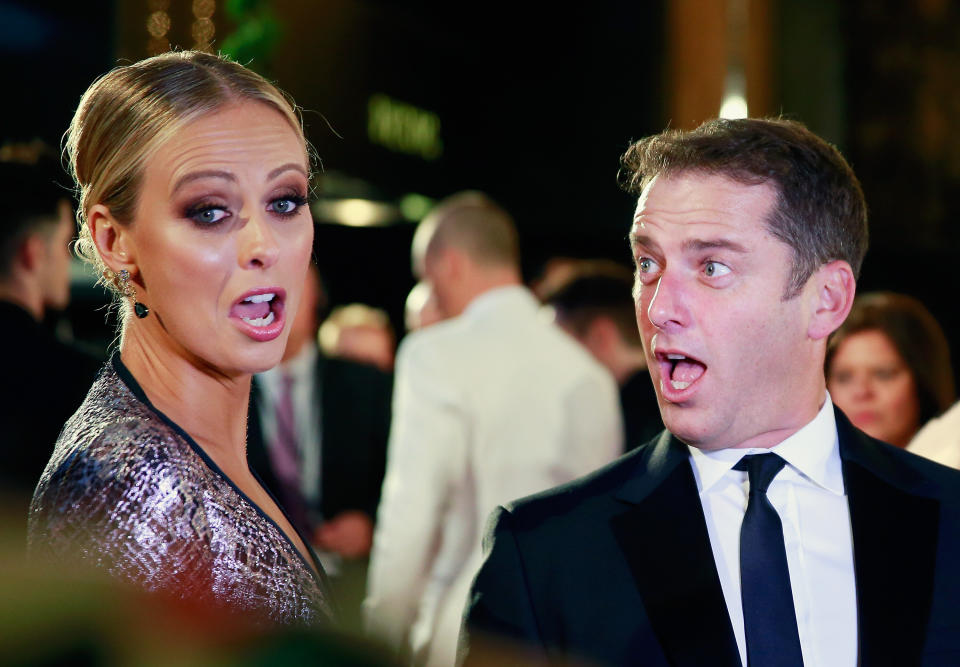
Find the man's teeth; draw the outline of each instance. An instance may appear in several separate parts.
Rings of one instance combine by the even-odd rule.
[[[683,355],[679,354],[667,354],[666,357],[670,360],[682,360],[687,358]]]
[[[275,293],[265,293],[251,296],[244,299],[244,302],[253,303],[261,303],[268,302],[275,298]]]
[[[672,387],[676,390],[681,390],[685,389],[690,386],[691,382],[676,381],[670,380]]]
[[[270,325],[275,319],[275,315],[271,310],[265,317],[252,319],[250,318],[242,317],[243,321],[255,327],[264,327]]]

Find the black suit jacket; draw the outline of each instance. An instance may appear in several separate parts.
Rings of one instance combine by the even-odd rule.
[[[0,515],[9,515],[11,521],[22,523],[25,532],[27,509],[34,490],[51,455],[58,436],[64,424],[80,406],[103,365],[102,360],[58,340],[26,311],[10,302],[0,302],[0,347],[4,355],[3,363],[4,379],[0,386],[0,494],[3,500]]]
[[[477,644],[485,634],[509,638],[530,646],[535,660],[552,661],[568,655],[602,664],[739,666],[740,661],[686,447],[667,433],[587,478],[496,510],[485,540],[486,559],[476,579],[467,610],[465,642]],[[861,665],[960,665],[960,473],[875,440],[856,430],[838,409],[836,415],[842,463],[853,534]]]
[[[321,500],[319,509],[325,517],[331,518],[346,510],[360,510],[374,517],[384,475],[392,390],[392,376],[371,366],[340,359],[326,358],[319,354],[314,375],[321,399],[317,417],[320,421],[321,443]],[[263,436],[259,415],[259,393],[254,382],[248,421],[248,459],[251,466],[274,495],[280,498],[279,484],[273,472]]]

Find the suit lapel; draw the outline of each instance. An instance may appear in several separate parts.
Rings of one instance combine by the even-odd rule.
[[[631,506],[613,519],[613,530],[628,562],[652,627],[670,663],[677,665],[740,665],[739,655],[722,591],[692,470],[687,460],[688,452],[682,444],[665,433],[654,447],[645,463],[646,470],[639,472],[619,492],[617,498]]]
[[[837,410],[837,427],[853,536],[861,664],[919,664],[932,600],[940,506],[937,500],[923,495],[924,488],[922,480],[887,454],[887,446],[872,440],[854,428],[841,412]]]

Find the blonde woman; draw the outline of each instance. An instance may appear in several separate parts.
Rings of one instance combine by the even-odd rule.
[[[119,349],[101,373],[78,412],[67,422],[35,493],[28,520],[31,551],[66,564],[80,561],[102,567],[119,579],[155,591],[233,611],[266,624],[324,624],[331,614],[323,571],[308,544],[248,468],[245,449],[247,409],[252,375],[279,363],[299,299],[312,248],[313,226],[307,202],[311,161],[296,107],[269,82],[238,64],[203,53],[179,51],[116,68],[92,84],[83,97],[70,127],[67,148],[79,194],[80,251],[96,266],[121,302],[122,334]]]

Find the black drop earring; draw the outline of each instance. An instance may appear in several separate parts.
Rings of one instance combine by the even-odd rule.
[[[124,269],[119,272],[118,276],[120,284],[119,287],[122,295],[133,300],[134,304],[134,313],[140,319],[146,318],[149,313],[149,308],[142,303],[136,300],[136,292],[134,287],[129,281],[130,275],[128,270]]]

